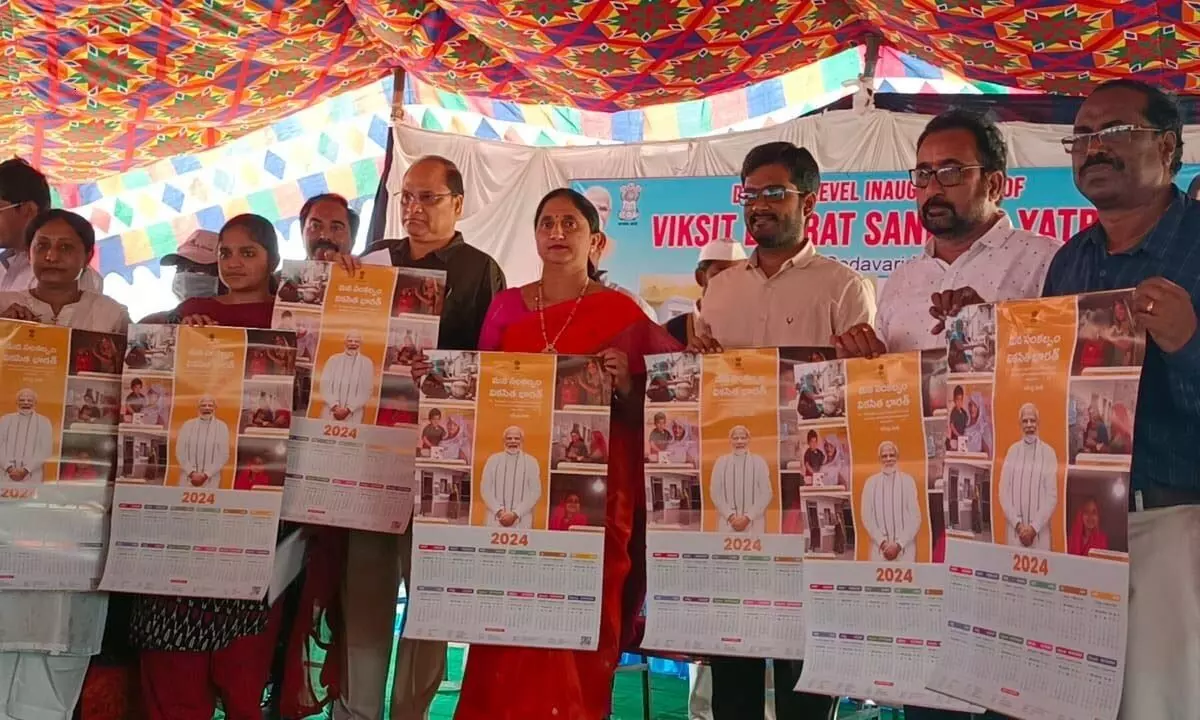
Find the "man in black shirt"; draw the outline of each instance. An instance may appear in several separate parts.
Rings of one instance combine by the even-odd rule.
[[[448,159],[431,155],[415,162],[404,175],[399,201],[406,238],[372,242],[361,255],[388,251],[392,266],[438,270],[446,272],[445,294],[439,328],[438,349],[475,350],[491,298],[505,288],[505,276],[493,257],[466,243],[456,227],[463,210],[464,184],[460,170]],[[400,578],[409,579],[412,547],[412,524],[402,536],[351,530],[343,590],[346,660],[342,675],[341,694],[333,708],[334,720],[379,720],[383,714],[394,627],[395,605]],[[444,675],[446,643],[403,638],[399,643],[391,699],[390,720],[423,720]],[[327,258],[353,267],[358,261],[338,255]]]

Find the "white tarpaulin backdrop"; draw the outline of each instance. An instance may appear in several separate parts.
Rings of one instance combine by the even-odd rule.
[[[388,204],[386,237],[404,237],[398,199],[404,170],[416,159],[429,154],[443,155],[457,164],[463,173],[466,189],[464,216],[459,226],[466,240],[493,255],[502,266],[512,287],[536,280],[540,269],[533,238],[534,214],[539,199],[551,189],[569,186],[571,180],[652,177],[737,176],[746,153],[758,144],[783,139],[813,151],[822,172],[902,171],[915,165],[916,142],[930,116],[872,111],[839,110],[797,119],[759,130],[678,141],[620,145],[539,148],[427,131],[408,126],[395,127],[395,157],[387,185],[393,199]],[[1001,126],[1009,145],[1009,168],[1062,167],[1071,164],[1059,141],[1071,131],[1067,126],[1008,123]],[[1184,163],[1200,162],[1200,126],[1188,126],[1184,132]]]

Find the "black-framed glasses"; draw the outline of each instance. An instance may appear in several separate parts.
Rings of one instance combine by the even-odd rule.
[[[412,193],[405,191],[400,194],[400,201],[402,205],[409,205],[416,203],[426,207],[434,205],[444,198],[453,196],[457,193],[450,192],[438,193],[426,191]]]
[[[964,181],[966,172],[977,169],[982,170],[984,166],[978,165],[950,165],[937,168],[916,168],[909,171],[910,181],[916,188],[926,188],[935,177],[942,188],[958,186]]]
[[[777,202],[781,201],[791,194],[798,195],[805,195],[806,193],[779,185],[775,185],[753,190],[743,188],[740,198],[740,204],[743,206],[749,206],[758,199],[762,199],[768,202]]]
[[[1161,129],[1130,124],[1126,124],[1105,128],[1095,132],[1075,134],[1062,138],[1061,142],[1067,154],[1083,153],[1088,151],[1094,141],[1111,148],[1129,145],[1136,133],[1147,132],[1156,133],[1165,132]]]

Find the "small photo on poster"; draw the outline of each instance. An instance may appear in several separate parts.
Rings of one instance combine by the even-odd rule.
[[[167,430],[173,397],[173,383],[171,379],[151,376],[132,376],[121,390],[121,424],[131,430]]]
[[[1132,311],[1132,295],[1128,290],[1082,295],[1078,297],[1078,337],[1072,364],[1072,375],[1095,376],[1115,375],[1137,378],[1140,373],[1145,354],[1145,340],[1144,329],[1138,325]]]
[[[177,326],[167,325],[133,325],[130,329],[128,346],[125,357],[124,367],[126,372],[137,371],[146,374],[158,374],[173,375],[175,364],[175,353]]]
[[[440,271],[431,271],[414,268],[400,268],[397,275],[396,286],[392,301],[392,316],[417,315],[437,317],[441,315],[445,288],[444,273]]]
[[[855,533],[850,494],[846,493],[826,493],[806,495],[804,500],[805,516],[804,521],[807,529],[808,555],[814,557],[850,561],[855,559]]]
[[[436,465],[453,469],[458,468],[466,469],[471,466],[474,443],[475,413],[473,409],[455,406],[431,407],[427,405],[419,424],[420,428],[416,458],[424,466]]]
[[[293,402],[292,407],[294,413],[302,417],[307,417],[312,395],[312,368],[298,365],[295,374],[292,394]]]
[[[558,356],[557,383],[555,402],[555,410],[607,412],[611,404],[612,392],[609,376],[603,371],[600,359],[574,356]]]
[[[70,366],[69,373],[75,376],[82,376],[95,374],[104,375],[120,375],[122,367],[122,359],[126,353],[126,338],[122,336],[78,330],[73,330],[71,334]]]
[[[1127,379],[1087,377],[1073,379],[1070,384],[1069,406],[1068,410],[1069,460],[1070,465],[1091,466],[1128,471],[1131,461],[1134,417],[1139,379]]]
[[[1129,473],[1094,469],[1070,468],[1067,475],[1066,519],[1067,523],[1067,553],[1079,556],[1102,556],[1106,553],[1128,553],[1128,531]]]
[[[945,473],[945,466],[947,425],[942,418],[930,418],[925,420],[924,424],[926,443],[926,455],[928,466],[928,476],[929,486],[931,490],[942,486]]]
[[[251,435],[273,437],[287,437],[291,425],[292,413],[291,409],[294,389],[291,382],[278,382],[260,379],[253,381],[248,381],[243,384],[242,411],[239,420],[238,434],[243,435]]]
[[[258,487],[272,486],[283,487],[286,468],[286,457],[287,445],[286,440],[259,437],[243,436],[238,439],[235,476],[233,490],[252,490]]]
[[[828,424],[831,419],[843,420],[846,415],[846,382],[845,365],[843,361],[828,361],[820,363],[797,366],[794,384],[796,402],[789,407],[797,413],[800,426]]]
[[[176,467],[168,477],[166,484],[191,489],[229,489],[233,481],[228,464],[234,457],[230,424],[236,425],[238,407],[219,403],[213,394],[195,396],[194,402],[179,402],[174,408],[173,424],[182,422],[172,440],[171,449]]]
[[[325,263],[301,263],[284,270],[281,275],[278,297],[282,303],[320,307],[324,302],[330,275],[330,265]]]
[[[949,462],[946,466],[946,475],[943,497],[946,531],[950,537],[985,542],[992,542],[991,520],[992,514],[991,474],[990,463],[983,462],[973,463]]]
[[[64,430],[81,432],[108,433],[121,422],[121,385],[119,377],[75,376],[68,378],[64,410]]]
[[[527,436],[538,437],[540,428],[536,425],[530,428],[515,424],[502,428],[489,428],[488,432],[496,435],[484,438],[486,447],[500,447],[486,456],[478,478],[479,486],[478,497],[482,501],[479,513],[473,509],[473,515],[482,517],[484,526],[518,529],[545,529],[547,492],[545,485],[546,465],[531,453],[541,450],[527,442]],[[426,461],[418,460],[419,465],[427,465]],[[500,443],[494,443],[495,436],[499,438]]]
[[[551,465],[554,470],[563,472],[606,473],[608,458],[609,417],[605,415],[585,413],[557,412],[554,416],[551,441]]]
[[[249,380],[283,376],[289,378],[294,376],[296,361],[295,337],[292,333],[264,330],[247,330],[247,351],[245,373],[244,377]]]
[[[646,471],[647,494],[648,528],[659,530],[681,530],[698,532],[702,530],[703,499],[700,477],[695,473]]]
[[[928,532],[924,517],[926,488],[920,488],[919,473],[925,470],[922,463],[911,463],[915,455],[924,461],[925,451],[923,443],[915,446],[900,440],[885,439],[878,445],[876,462],[862,460],[870,473],[861,486],[856,485],[855,490],[858,494],[857,526],[863,531],[862,544],[857,559],[875,562],[925,562],[926,558],[921,548],[922,533]],[[919,467],[916,476],[909,471]]]
[[[273,325],[280,330],[295,332],[295,360],[297,364],[311,367],[316,356],[319,334],[321,326],[321,316],[318,310],[277,305],[274,311]]]
[[[604,477],[555,472],[551,474],[550,484],[549,511],[547,529],[554,531],[566,531],[593,528],[603,528],[606,508],[606,481]]]
[[[424,322],[415,322],[411,319],[404,320],[392,320],[388,335],[388,344],[386,349],[383,369],[385,374],[412,376],[412,364],[419,359],[423,354],[436,348],[438,332],[438,325],[436,321]]]
[[[845,426],[841,425],[822,427],[798,427],[792,422],[783,421],[780,425],[782,432],[780,440],[780,453],[781,473],[785,476],[798,476],[800,486],[807,489],[832,488],[848,489],[851,476],[851,464],[848,450],[849,442]]]
[[[479,355],[473,351],[453,351],[439,354],[431,359],[429,372],[421,378],[420,392],[422,400],[449,401],[464,403],[474,403],[478,389]]]
[[[700,436],[699,415],[697,411],[683,411],[672,409],[660,409],[647,411],[644,431],[646,439],[645,448],[645,459],[648,467],[656,471],[679,470],[698,471],[700,460]]]
[[[990,384],[984,383],[952,382],[949,386],[951,390],[951,403],[946,422],[945,443],[948,458],[965,459],[985,459],[993,457],[993,420],[992,389]]]
[[[971,305],[961,310],[957,316],[948,320],[946,329],[948,352],[947,360],[951,373],[961,380],[976,376],[982,379],[988,377],[995,372],[995,335],[996,331],[995,308],[992,304]]]
[[[683,404],[694,405],[699,402],[700,392],[701,359],[698,355],[686,353],[672,353],[656,356],[648,369],[646,397],[649,405],[668,404]]]
[[[799,398],[799,390],[796,377],[803,374],[803,367],[796,367],[811,363],[819,363],[836,359],[836,351],[831,348],[813,348],[792,347],[779,349],[779,378],[780,406],[795,411]]]
[[[472,486],[469,471],[435,467],[418,467],[417,472],[417,482],[414,512],[417,520],[458,525],[467,525],[470,521],[471,490]]]
[[[102,435],[87,433],[65,432],[62,438],[62,459],[58,482],[84,484],[100,484],[113,481],[115,477],[114,461],[116,457],[117,439],[111,435]]]
[[[166,473],[168,458],[167,433],[165,429],[156,432],[132,431],[122,427],[118,436],[118,447],[119,457],[117,476],[118,481],[161,486],[165,484]]]
[[[824,494],[821,488],[815,488],[804,484],[805,476],[798,473],[784,473],[781,480],[781,504],[782,510],[781,533],[788,535],[804,535],[808,530],[806,519],[806,498],[810,495]]]
[[[921,351],[921,358],[923,415],[927,418],[944,417],[949,411],[948,383],[949,377],[949,371],[946,361],[947,353],[944,349]]]
[[[418,391],[411,377],[400,375],[385,375],[382,379],[382,385],[379,410],[376,417],[376,425],[382,427],[416,426],[418,422]]]

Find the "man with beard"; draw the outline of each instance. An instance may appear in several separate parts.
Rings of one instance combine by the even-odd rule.
[[[1174,183],[1182,160],[1182,119],[1174,99],[1159,89],[1137,80],[1123,79],[1102,84],[1086,99],[1075,118],[1073,134],[1062,141],[1072,160],[1076,186],[1098,211],[1098,223],[1072,237],[1053,260],[1044,286],[1045,297],[1135,287],[1133,307],[1136,322],[1149,335],[1139,387],[1130,479],[1132,490],[1128,523],[1130,579],[1126,665],[1120,718],[1193,718],[1200,703],[1200,685],[1194,681],[1200,662],[1200,498],[1200,445],[1194,440],[1200,432],[1200,337],[1197,333],[1197,306],[1200,302],[1200,253],[1195,250],[1200,231],[1200,203],[1185,195]]]
[[[863,322],[834,340],[843,356],[870,357],[883,353],[945,348],[944,323],[966,304],[1038,297],[1050,262],[1062,243],[1015,227],[1001,206],[1006,182],[1007,146],[997,126],[985,117],[965,110],[950,110],[930,120],[918,139],[916,167],[910,171],[922,224],[930,235],[922,252],[898,268],[887,280],[881,292],[875,327]],[[927,303],[933,304],[928,315],[918,309]]]
[[[330,260],[337,254],[347,254],[351,252],[360,222],[359,216],[349,205],[348,201],[340,194],[326,193],[309,198],[301,208],[299,216],[308,259],[317,260]]]
[[[393,266],[438,270],[446,273],[445,295],[439,324],[438,347],[445,350],[475,350],[491,298],[506,287],[503,271],[491,256],[467,243],[455,227],[463,212],[465,185],[461,172],[453,162],[441,156],[426,156],[413,163],[404,174],[398,199],[406,238],[374,241],[362,254],[387,250]],[[400,579],[408,577],[411,560],[412,525],[402,536],[351,530],[343,584],[344,642],[348,651],[341,682],[341,697],[334,703],[333,716],[336,720],[375,720],[382,719],[386,684],[392,654],[396,598]],[[423,720],[443,678],[447,643],[403,638],[397,648],[390,711],[391,720]],[[361,267],[358,259],[348,256],[348,248],[328,258],[353,271]],[[428,360],[423,354],[413,361],[414,380],[430,372]]]
[[[695,324],[697,330],[689,348],[701,352],[719,352],[724,348],[827,346],[831,336],[844,333],[854,326],[874,320],[874,284],[838,261],[819,255],[804,235],[805,223],[813,211],[821,184],[817,162],[807,150],[780,140],[753,148],[745,158],[741,174],[746,227],[757,246],[750,258],[711,279],[704,295],[703,314]],[[742,720],[765,716],[765,663],[764,659],[717,657],[711,658],[713,720]],[[776,658],[774,664],[776,718],[828,718],[834,709],[835,698],[813,694],[793,692],[803,663]]]

